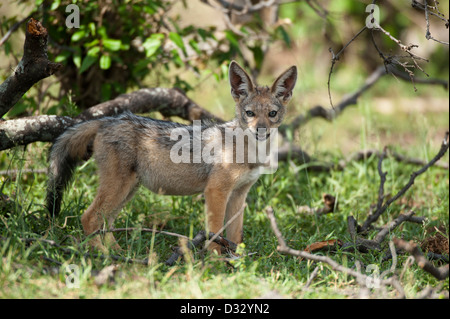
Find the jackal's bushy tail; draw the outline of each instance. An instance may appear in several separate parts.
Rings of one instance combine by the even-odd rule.
[[[60,211],[63,192],[69,183],[76,167],[82,160],[87,160],[92,154],[93,143],[99,127],[100,121],[89,121],[70,128],[59,137],[53,145],[50,151],[49,162],[49,177],[47,191],[46,205],[48,210],[52,216],[58,215]]]

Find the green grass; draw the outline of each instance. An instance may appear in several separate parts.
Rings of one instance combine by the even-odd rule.
[[[277,253],[277,242],[265,213],[266,206],[274,207],[279,227],[289,246],[296,249],[303,249],[311,243],[331,239],[350,241],[346,220],[348,216],[353,215],[360,224],[366,219],[371,204],[376,203],[379,183],[376,157],[349,164],[344,171],[312,172],[295,163],[280,163],[280,169],[273,175],[262,176],[249,192],[244,219],[244,246],[239,248],[243,254],[257,252],[229,264],[215,256],[195,254],[170,267],[163,264],[178,243],[176,238],[163,235],[137,232],[115,234],[123,250],[117,255],[138,259],[150,258],[150,265],[127,264],[84,255],[89,252],[79,218],[93,200],[97,183],[94,162],[90,161],[78,169],[73,182],[65,194],[62,213],[55,221],[50,220],[43,208],[47,178],[45,174],[27,174],[24,169],[45,167],[48,144],[36,143],[23,148],[0,152],[0,170],[18,169],[17,176],[0,175],[0,192],[12,199],[5,203],[0,200],[0,298],[257,298],[274,290],[286,298],[358,298],[359,285],[354,278],[332,270],[326,264],[318,264]],[[410,82],[385,76],[359,99],[358,106],[350,107],[332,123],[317,119],[311,120],[295,137],[297,143],[317,159],[336,162],[358,150],[372,148],[380,150],[386,145],[390,145],[401,154],[427,160],[431,159],[437,151],[444,133],[449,127],[448,92],[439,87],[417,85],[417,94]],[[384,243],[384,251],[389,238],[399,237],[419,243],[436,232],[435,227],[443,226],[447,239],[449,230],[449,171],[431,167],[426,173],[418,177],[414,185],[402,199],[392,205],[375,225],[382,226],[402,212],[414,209],[416,215],[428,217],[424,225],[405,223],[388,236]],[[153,227],[193,237],[205,225],[204,202],[201,197],[169,197],[159,196],[141,189],[118,217],[115,227]],[[331,60],[328,48],[321,45],[321,28],[297,28],[294,23],[293,28],[296,49],[285,53],[285,57],[299,66],[299,77],[293,99],[288,108],[288,120],[317,104],[327,107],[329,102],[326,86]],[[211,112],[229,120],[234,112],[228,84],[203,76],[197,78],[188,72],[185,79],[197,89],[188,95]],[[333,102],[337,104],[344,95],[360,88],[367,76],[355,56],[351,54],[336,64],[331,81]],[[407,297],[412,298],[427,286],[449,290],[449,279],[440,282],[414,264],[406,266],[407,255],[399,255],[396,271]],[[366,265],[376,265],[382,273],[392,267],[392,260],[382,262],[384,252],[352,253],[339,250],[330,253],[322,252],[347,267],[354,267],[357,260]],[[388,172],[385,193],[394,194],[407,182],[412,171],[418,170],[417,166],[403,164],[387,158],[382,166]],[[337,196],[339,208],[335,213],[319,217],[297,213],[297,207],[305,205],[319,208],[323,192]],[[94,283],[98,272],[111,265],[119,265],[113,281],[100,287]],[[80,288],[69,288],[66,284],[68,264],[78,267]],[[74,250],[70,253],[41,241],[26,243],[22,238],[37,238],[56,241],[62,248]],[[371,289],[371,298],[396,297],[396,291],[389,288],[385,295],[380,289]],[[270,85],[274,76],[270,68],[261,75],[260,84]],[[434,64],[425,65],[425,69],[433,78],[440,70]],[[319,273],[308,289],[304,287],[313,271],[318,265]],[[154,79],[144,81],[144,86],[165,85]],[[316,20],[316,14],[307,7],[311,26]],[[287,17],[295,12],[286,4],[282,13]],[[391,102],[390,113],[382,112],[385,101]],[[426,108],[419,111],[418,101],[422,101]],[[281,59],[277,55],[272,65],[278,65]],[[343,34],[342,42],[348,39],[348,34]],[[448,154],[441,161],[449,162]],[[332,5],[341,6],[336,0]]]
[[[257,298],[274,290],[286,298],[358,298],[359,285],[353,277],[331,270],[329,266],[278,254],[277,242],[265,213],[267,205],[274,208],[279,227],[290,247],[301,250],[311,243],[332,239],[351,241],[347,228],[347,217],[353,215],[360,224],[366,219],[371,204],[376,203],[379,184],[377,157],[349,164],[343,171],[313,172],[294,162],[282,163],[275,175],[263,175],[249,193],[244,220],[244,246],[240,248],[242,254],[256,252],[229,264],[213,255],[200,256],[197,252],[171,267],[163,264],[178,244],[177,238],[156,234],[135,232],[115,234],[123,251],[115,254],[125,257],[150,260],[149,265],[129,264],[83,255],[89,252],[80,222],[81,215],[94,198],[97,185],[95,164],[92,160],[77,169],[74,180],[65,195],[61,215],[52,222],[43,208],[47,178],[46,174],[26,173],[28,168],[45,168],[48,144],[37,143],[27,146],[0,153],[0,170],[18,169],[18,176],[0,175],[0,191],[11,198],[7,203],[0,201],[0,298]],[[377,98],[369,94],[361,98],[357,106],[351,107],[332,123],[317,119],[310,121],[295,137],[300,146],[320,160],[335,162],[358,150],[372,148],[380,150],[390,144],[398,153],[428,161],[436,154],[448,124],[448,109],[432,111],[405,110],[410,97],[394,96],[389,98],[394,107],[391,114],[380,112]],[[391,268],[392,260],[382,261],[390,237],[399,237],[419,243],[436,232],[435,227],[443,226],[447,239],[449,228],[449,171],[433,167],[416,179],[414,186],[377,221],[376,226],[382,226],[402,212],[414,209],[416,215],[428,217],[424,225],[405,223],[387,237],[382,252],[357,253],[338,250],[327,254],[336,261],[351,268],[358,259],[363,265],[377,265],[380,273]],[[115,227],[154,227],[192,237],[205,226],[204,203],[202,196],[182,197],[158,196],[142,188],[117,218]],[[414,297],[427,286],[449,289],[449,279],[439,282],[416,265],[405,266],[408,255],[399,255],[396,271],[407,297]],[[388,172],[385,193],[393,195],[407,182],[411,173],[419,168],[387,158],[383,163],[383,170]],[[298,213],[298,206],[320,207],[323,192],[337,196],[340,208],[334,213],[319,217]],[[113,282],[100,286],[94,284],[97,273],[109,265],[119,265]],[[75,265],[78,269],[80,288],[69,288],[66,283],[68,265]],[[397,297],[396,291],[389,288],[386,293],[374,288],[370,297]],[[448,103],[448,91],[445,97],[440,88],[430,88],[422,99],[427,99],[434,93]],[[20,238],[40,238],[54,241],[71,253],[42,241],[27,243]],[[303,288],[315,267],[319,265],[319,273],[308,289]],[[305,110],[293,101],[290,117]],[[307,100],[314,100],[315,94],[303,96]],[[449,161],[447,153],[441,161]]]
[[[279,225],[287,242],[292,248],[301,249],[314,242],[331,239],[351,240],[346,228],[346,218],[351,214],[362,224],[371,205],[376,201],[379,179],[376,168],[378,158],[370,158],[365,161],[352,163],[345,170],[326,173],[308,172],[304,169],[297,170],[294,164],[282,163],[275,175],[263,175],[249,193],[245,215],[245,247],[240,248],[243,253],[256,251],[255,255],[243,257],[231,265],[214,256],[201,257],[197,253],[172,267],[162,264],[172,252],[171,247],[177,245],[176,238],[139,232],[116,234],[122,249],[121,256],[139,259],[150,258],[149,266],[117,263],[112,260],[81,256],[88,252],[82,232],[79,217],[93,198],[96,186],[95,163],[91,161],[77,170],[74,182],[65,196],[62,214],[52,223],[42,208],[46,176],[41,174],[23,174],[14,179],[2,178],[2,191],[14,199],[9,211],[4,209],[0,218],[1,245],[0,298],[247,298],[255,298],[274,290],[288,298],[336,298],[357,296],[358,285],[353,278],[331,270],[327,265],[321,264],[319,273],[309,289],[302,289],[316,265],[307,261],[301,261],[294,257],[281,255],[276,251],[277,243],[265,214],[265,208],[270,205],[274,208]],[[115,227],[155,227],[190,236],[195,235],[204,226],[203,199],[196,197],[167,197],[155,195],[142,188],[118,217]],[[417,216],[425,216],[429,219],[425,225],[405,224],[390,235],[422,242],[429,227],[444,225],[448,235],[448,171],[433,168],[418,178],[414,186],[406,195],[405,204],[395,203],[376,224],[383,225],[403,211],[410,209],[409,202],[419,203],[415,209]],[[391,267],[392,261],[382,262],[383,252],[351,253],[338,250],[329,254],[335,260],[351,268],[357,259],[365,265],[375,264],[383,272]],[[401,281],[409,298],[428,285],[437,286],[439,282],[415,265],[406,268]],[[393,194],[406,183],[411,172],[418,168],[386,159],[383,168],[389,172],[385,191]],[[339,210],[333,214],[318,217],[297,213],[297,207],[304,205],[320,207],[322,192],[338,196]],[[94,283],[96,273],[111,264],[119,264],[113,283],[98,287]],[[65,267],[71,264],[78,266],[80,289],[67,288]],[[65,253],[60,249],[42,242],[25,243],[19,238],[46,238],[80,253]],[[4,155],[13,167],[20,167],[23,154],[17,150]],[[408,256],[401,255],[396,269],[400,273]],[[43,165],[43,156],[37,155],[38,164]],[[395,291],[389,291],[387,297],[396,297]],[[448,289],[448,279],[443,282],[443,288]],[[375,288],[372,296],[381,297]],[[35,147],[29,151],[39,153]]]

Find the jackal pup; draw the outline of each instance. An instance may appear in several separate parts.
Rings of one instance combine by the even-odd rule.
[[[186,149],[194,157],[192,145],[196,138],[191,126],[137,116],[131,113],[89,121],[71,127],[57,139],[51,149],[46,205],[50,213],[55,216],[59,213],[64,189],[68,186],[76,166],[93,155],[98,165],[99,183],[96,197],[81,218],[84,232],[88,235],[104,227],[110,228],[123,206],[131,199],[140,183],[155,193],[167,195],[190,195],[203,192],[206,204],[207,230],[215,233],[243,207],[248,191],[260,176],[260,168],[268,163],[261,161],[250,161],[249,146],[269,141],[271,129],[276,129],[281,123],[285,114],[286,105],[290,99],[297,79],[297,70],[295,66],[290,67],[276,79],[271,88],[255,86],[248,74],[233,60],[229,67],[229,80],[231,87],[231,94],[236,103],[235,119],[223,124],[201,124],[201,132],[212,131],[207,138],[200,141],[202,147],[217,143],[221,145],[229,132],[235,135],[236,141],[239,136],[234,131],[247,132],[242,151],[236,147],[237,143],[233,142],[231,147],[220,148],[223,157],[244,152],[243,161],[218,160],[206,162],[202,156],[199,161],[186,161],[175,163],[171,156],[174,147],[178,142],[170,137],[174,129],[183,129],[191,136]],[[242,240],[243,213],[226,228],[226,235],[229,240],[239,244]],[[107,250],[105,244],[111,248],[119,248],[110,232],[104,238],[104,243],[98,235],[89,242],[98,249]],[[209,248],[218,250],[216,245]]]

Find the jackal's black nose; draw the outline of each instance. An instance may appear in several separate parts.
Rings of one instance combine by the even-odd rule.
[[[265,127],[258,127],[257,130],[256,138],[261,141],[266,139],[268,138],[270,134],[270,130],[269,130]]]

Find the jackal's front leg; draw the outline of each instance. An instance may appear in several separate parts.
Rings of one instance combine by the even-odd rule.
[[[228,201],[226,211],[225,219],[225,223],[234,218],[236,214],[240,214],[230,224],[226,229],[226,238],[233,242],[237,244],[241,243],[243,239],[243,211],[247,194],[253,184],[252,182],[233,191]]]
[[[207,187],[204,192],[206,205],[207,230],[216,234],[223,227],[225,215],[228,199],[230,195],[231,191],[229,190],[225,190],[220,187],[213,187]],[[215,251],[220,255],[220,244],[212,243],[208,246],[208,250]]]

